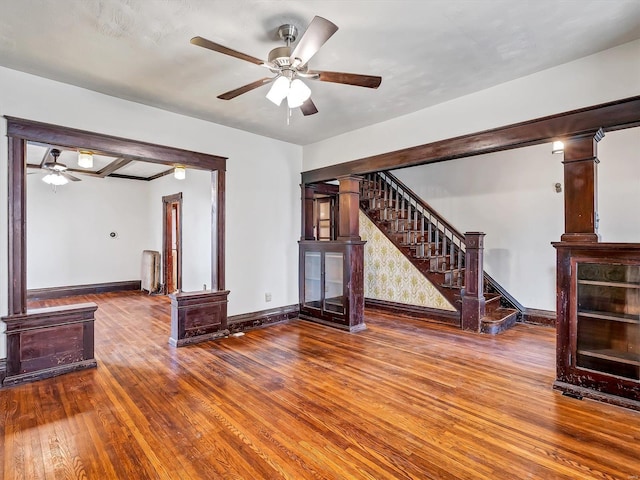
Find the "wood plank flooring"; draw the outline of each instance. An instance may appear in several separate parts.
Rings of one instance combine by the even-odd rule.
[[[362,479],[640,479],[640,413],[587,400],[579,401],[553,392],[555,331],[547,327],[520,325],[497,337],[474,335],[448,327],[367,311],[367,331],[351,334],[298,320],[218,341],[177,349],[169,347],[169,304],[166,298],[124,292],[43,302],[33,306],[94,301],[99,304],[96,323],[96,353],[98,368],[0,391],[0,463],[4,479]]]

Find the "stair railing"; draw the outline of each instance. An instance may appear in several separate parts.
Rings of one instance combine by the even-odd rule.
[[[449,223],[429,205],[393,175],[387,171],[366,174],[362,184],[363,200],[369,200],[371,208],[379,209],[381,220],[390,222],[394,231],[400,233],[404,233],[404,245],[416,249],[416,257],[428,259],[439,257],[445,259],[437,264],[439,271],[457,271],[455,278],[450,278],[448,283],[452,286],[462,287],[464,276],[461,271],[464,267],[465,251],[465,236]],[[367,192],[375,193],[368,197]]]

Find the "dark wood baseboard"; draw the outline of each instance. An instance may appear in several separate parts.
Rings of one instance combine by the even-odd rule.
[[[132,280],[130,281],[111,282],[103,283],[82,285],[54,287],[38,289],[33,289],[27,290],[27,300],[43,300],[60,298],[70,296],[79,295],[96,294],[119,291],[136,290],[141,290],[141,280]]]
[[[284,306],[266,310],[236,315],[228,317],[228,328],[231,333],[235,333],[242,332],[275,324],[284,322],[299,317],[299,304]]]
[[[346,331],[350,333],[356,333],[367,329],[366,324],[363,322],[352,326],[330,321],[310,315],[300,314],[299,317],[302,320],[320,324],[333,328]]]
[[[97,367],[97,363],[95,359],[91,359],[70,364],[53,367],[33,372],[28,372],[23,374],[11,375],[3,380],[3,387],[6,387],[28,383],[53,377],[76,371]]]
[[[531,324],[548,326],[555,327],[556,325],[556,312],[554,311],[545,310],[529,308],[525,308],[522,317],[522,322]]]
[[[460,327],[460,312],[454,311],[450,311],[421,306],[412,305],[388,301],[369,298],[365,298],[365,307],[368,308],[388,312],[399,315],[402,315],[438,323],[443,323]]]

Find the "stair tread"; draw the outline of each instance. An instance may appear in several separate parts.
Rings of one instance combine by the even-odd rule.
[[[512,316],[518,313],[518,310],[504,307],[500,307],[491,312],[483,317],[482,320],[483,323],[497,323],[504,322]]]

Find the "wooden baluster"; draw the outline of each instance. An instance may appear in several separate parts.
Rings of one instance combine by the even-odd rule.
[[[455,269],[456,268],[455,261],[455,253],[453,237],[453,233],[451,233],[452,237],[450,240],[449,249],[449,256],[451,268]]]
[[[442,247],[442,253],[443,261],[442,270],[446,270],[447,257],[446,259],[447,251],[447,242],[446,229],[443,230]]]
[[[428,257],[430,257],[432,252],[432,222],[431,215],[429,215],[428,226],[427,224],[428,232],[428,240],[429,248]]]
[[[458,249],[458,268],[461,269],[463,268],[463,262],[462,264],[463,259],[462,252],[462,244],[459,244]],[[462,272],[461,272],[458,277],[458,286],[462,287],[462,281],[463,277]]]

